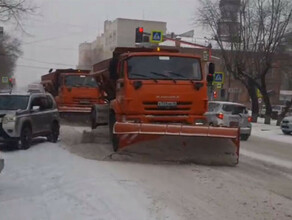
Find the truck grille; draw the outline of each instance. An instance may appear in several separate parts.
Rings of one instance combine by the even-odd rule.
[[[75,104],[84,106],[82,105],[92,105],[96,103],[98,103],[98,99],[94,98],[73,98],[74,105]]]
[[[191,108],[192,102],[143,102],[144,108],[144,110],[149,111],[187,111],[191,110]]]
[[[283,120],[282,123],[288,124],[290,122],[287,120]]]

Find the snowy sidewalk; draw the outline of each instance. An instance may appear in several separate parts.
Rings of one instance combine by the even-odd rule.
[[[292,147],[292,135],[284,135],[281,130],[280,126],[276,126],[276,121],[274,120],[271,121],[271,125],[268,125],[264,124],[264,120],[263,118],[259,118],[258,121],[258,123],[252,123],[252,136],[254,136],[264,138],[266,139],[275,141],[290,144]]]

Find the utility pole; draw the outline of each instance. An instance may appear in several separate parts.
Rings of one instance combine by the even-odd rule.
[[[0,27],[0,48],[2,48],[4,35],[4,28],[2,27]],[[0,90],[3,86],[2,80],[3,74],[2,69],[0,69]],[[5,55],[1,49],[0,50],[0,61],[1,63]]]

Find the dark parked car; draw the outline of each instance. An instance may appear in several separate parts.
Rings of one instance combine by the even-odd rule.
[[[292,116],[287,116],[289,117],[286,117],[282,120],[281,125],[281,129],[284,134],[288,134],[287,135],[292,133]]]

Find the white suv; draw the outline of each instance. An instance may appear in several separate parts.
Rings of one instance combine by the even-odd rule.
[[[204,113],[210,126],[234,127],[238,127],[240,128],[240,132],[241,140],[247,140],[251,134],[252,125],[251,124],[251,118],[245,105],[238,103],[229,102],[217,101],[210,101],[208,105],[208,112]]]

